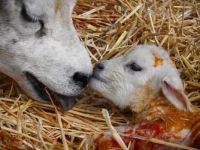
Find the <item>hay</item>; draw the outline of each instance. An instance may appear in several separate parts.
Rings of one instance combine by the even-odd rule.
[[[107,59],[129,53],[137,44],[153,43],[164,48],[170,52],[172,59],[180,71],[183,79],[187,95],[194,105],[199,106],[200,102],[200,2],[197,0],[139,0],[135,1],[129,0],[79,0],[73,15],[75,25],[91,56],[93,64],[100,60]],[[84,101],[68,112],[64,113],[60,111],[56,111],[53,105],[42,103],[29,99],[22,93],[17,85],[10,78],[0,74],[0,149],[34,149],[38,150],[45,149],[55,150],[64,149],[86,149],[85,145],[86,141],[85,137],[95,133],[100,133],[108,128],[101,112],[102,108],[106,108],[110,110],[111,118],[113,126],[128,124],[130,119],[116,108],[104,103],[98,103],[98,101],[105,101],[102,97],[88,89],[82,94],[81,99]]]

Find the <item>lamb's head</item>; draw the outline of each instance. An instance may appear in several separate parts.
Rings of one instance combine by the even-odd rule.
[[[167,100],[179,109],[184,111],[192,109],[190,103],[183,91],[183,86],[177,70],[173,64],[167,52],[161,48],[151,45],[140,45],[135,48],[130,54],[109,60],[103,61],[97,64],[94,70],[93,77],[90,84],[93,89],[99,91],[103,95],[109,99],[115,104],[121,108],[123,108],[131,106],[132,111],[138,112],[144,109],[147,104],[161,94],[165,96]]]
[[[76,102],[73,98],[78,95],[87,83],[92,71],[92,65],[88,53],[80,41],[73,25],[72,18],[72,11],[77,0],[0,0],[0,71],[12,77],[22,88],[30,96],[38,100],[47,100],[48,96],[43,88],[46,86],[59,102],[64,109],[68,109]]]

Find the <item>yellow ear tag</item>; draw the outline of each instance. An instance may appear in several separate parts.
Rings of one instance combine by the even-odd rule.
[[[163,59],[161,58],[157,58],[159,57],[154,56],[154,63],[153,67],[155,67],[155,68],[159,66],[162,66],[163,64]]]

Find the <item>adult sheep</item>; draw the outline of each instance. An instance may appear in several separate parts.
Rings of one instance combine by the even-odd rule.
[[[88,53],[80,41],[72,22],[72,12],[77,0],[5,0],[1,0],[0,3],[0,71],[14,79],[27,94],[34,99],[39,100],[48,100],[49,98],[45,89],[47,89],[61,107],[66,110],[72,107],[76,102],[75,98],[81,91],[85,87],[92,72],[92,65]]]

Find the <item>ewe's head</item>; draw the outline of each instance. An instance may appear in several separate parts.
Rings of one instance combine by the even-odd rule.
[[[169,101],[179,109],[184,111],[192,109],[187,98],[183,92],[183,86],[177,70],[170,59],[168,53],[164,50],[158,47],[151,45],[140,45],[135,48],[135,50],[126,56],[123,56],[109,60],[100,62],[96,66],[94,70],[93,77],[90,84],[93,89],[101,93],[122,109],[131,105],[133,110],[134,111],[138,112],[142,110],[148,102],[152,100],[157,96],[159,92],[162,92]]]
[[[75,97],[81,92],[83,88],[88,82],[89,77],[92,72],[92,67],[89,55],[80,40],[73,25],[72,18],[72,11],[76,3],[76,0],[0,0],[0,71],[8,75],[14,79],[28,95],[37,100],[48,100],[48,96],[43,87],[47,87],[57,101],[64,109],[68,109],[76,103]]]

